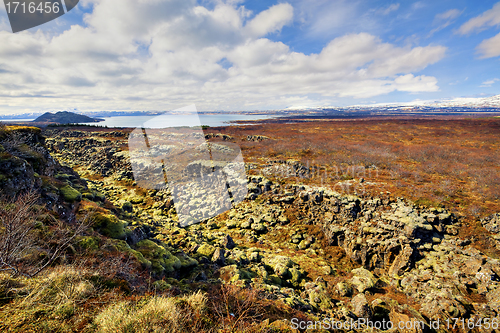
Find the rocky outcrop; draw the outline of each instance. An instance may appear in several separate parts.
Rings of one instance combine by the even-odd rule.
[[[494,239],[496,248],[500,251],[500,213],[496,213],[482,219],[481,222],[483,227],[492,234],[492,238]]]
[[[270,140],[270,138],[266,136],[260,135],[247,135],[246,140],[249,141],[254,141],[259,142],[267,140]]]
[[[1,196],[13,197],[29,191],[40,193],[40,201],[49,209],[57,213],[61,218],[72,220],[74,216],[73,212],[74,208],[82,198],[82,193],[87,191],[86,183],[71,168],[63,166],[51,156],[46,146],[45,138],[41,134],[40,129],[32,127],[13,127],[5,126],[0,131],[0,172]]]
[[[231,141],[235,139],[232,136],[220,133],[208,133],[206,134],[205,135],[205,139],[210,140],[208,139],[217,138],[224,140],[225,141]]]
[[[113,175],[116,176],[117,180],[132,179],[132,171],[128,152],[116,147],[127,143],[125,142],[117,142],[104,138],[96,137],[82,137],[79,135],[85,135],[80,132],[72,133],[63,132],[62,135],[68,135],[57,139],[51,138],[47,139],[47,146],[52,153],[64,162],[70,165],[84,165],[94,172],[105,177]],[[70,137],[69,135],[77,135]]]

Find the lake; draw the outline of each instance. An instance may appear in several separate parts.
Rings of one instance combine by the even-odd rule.
[[[105,117],[101,117],[104,121],[97,123],[83,123],[90,125],[95,125],[111,127],[130,127],[161,128],[187,126],[191,127],[195,126],[205,125],[213,127],[220,126],[236,125],[229,122],[238,120],[240,121],[266,119],[278,117],[275,115],[258,115],[236,114],[199,115],[193,114],[163,114],[165,115],[147,116],[127,116]]]

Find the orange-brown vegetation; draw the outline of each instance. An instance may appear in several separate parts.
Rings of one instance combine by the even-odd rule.
[[[356,189],[359,195],[365,191],[371,194],[389,191],[395,196],[404,196],[422,204],[445,206],[463,215],[484,216],[500,210],[500,118],[478,118],[474,119],[380,119],[338,121],[318,121],[299,123],[225,127],[217,130],[237,138],[257,134],[267,136],[272,139],[258,142],[242,140],[240,143],[246,162],[264,163],[270,159],[298,159],[306,166],[316,167],[310,176],[297,180],[333,187],[338,181],[363,178],[368,185],[358,184]],[[343,189],[353,191],[353,187]]]
[[[265,164],[272,160],[285,161],[289,159],[298,160],[311,169],[312,173],[302,177],[288,177],[293,182],[329,187],[337,191],[360,195],[375,196],[387,191],[393,196],[405,197],[422,206],[441,206],[463,217],[463,226],[460,231],[460,236],[472,239],[476,247],[493,256],[497,257],[486,231],[478,219],[500,211],[500,119],[496,118],[442,119],[380,119],[316,121],[283,124],[267,123],[250,126],[235,126],[220,128],[209,128],[210,132],[220,132],[234,136],[238,140],[246,163]],[[246,141],[247,135],[263,135],[271,139],[261,141]],[[284,176],[278,174],[274,179],[279,181]]]

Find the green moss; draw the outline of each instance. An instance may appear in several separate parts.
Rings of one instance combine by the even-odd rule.
[[[94,195],[92,193],[86,192],[82,194],[82,197],[88,200],[92,200],[90,201],[94,200]]]
[[[140,196],[136,195],[135,196],[129,197],[129,201],[133,204],[139,204],[143,202],[144,198]]]
[[[22,155],[21,157],[26,159],[32,166],[35,171],[41,171],[43,167],[46,163],[46,160],[43,155],[32,149],[33,148],[26,144],[22,144],[17,147],[17,149]]]
[[[97,213],[92,216],[94,223],[94,227],[98,229],[100,233],[108,237],[116,239],[124,239],[126,236],[125,225],[126,227],[127,223],[120,220],[114,215],[106,215],[99,213]]]
[[[93,251],[97,250],[99,247],[99,238],[91,236],[83,236],[77,238],[77,245],[81,247],[83,249]]]
[[[203,256],[210,258],[212,257],[215,251],[215,247],[206,243],[202,245],[197,249],[197,253]]]
[[[106,199],[105,195],[98,192],[93,191],[95,192],[93,192],[94,198],[94,200],[104,202]]]
[[[289,271],[291,275],[290,282],[295,288],[298,288],[302,279],[303,275],[301,271],[297,269],[292,267],[293,268],[289,268]]]
[[[154,242],[150,240],[142,240],[136,244],[137,251],[143,254],[143,256],[151,262],[153,271],[159,274],[164,273],[172,273],[176,270],[180,269],[182,265],[180,259],[173,255],[167,250],[163,246],[159,245]]]
[[[128,212],[132,212],[133,210],[133,206],[131,202],[127,201],[125,202],[124,202],[122,206],[122,210]]]
[[[159,291],[164,291],[170,289],[171,285],[165,281],[163,280],[158,280],[153,283],[153,288],[154,288]]]
[[[180,260],[181,264],[181,269],[189,269],[194,267],[198,265],[198,261],[190,257],[184,253],[179,253],[175,256]]]
[[[70,180],[70,175],[62,173],[58,173],[53,177],[59,180]]]
[[[243,269],[239,269],[237,265],[231,265],[223,267],[220,270],[220,275],[221,279],[232,284],[238,284],[238,281],[243,280],[249,280],[257,276],[257,274],[247,270]]]
[[[37,135],[41,135],[41,129],[37,127],[29,126],[7,126],[3,129],[8,133],[10,133],[14,131],[22,133],[29,133]]]
[[[87,191],[87,188],[77,183],[73,183],[75,184],[72,184],[72,187],[81,193]]]
[[[136,259],[145,267],[150,268],[152,265],[151,261],[147,260],[143,255],[142,253],[138,251],[133,249],[124,241],[123,240],[109,239],[106,244],[108,248],[110,248],[115,251],[126,253],[131,255]]]
[[[312,290],[311,290],[309,294],[309,301],[312,306],[318,309],[324,310],[329,309],[331,309],[333,305],[331,299],[327,294],[322,288],[317,288]]]
[[[274,285],[281,286],[282,282],[282,281],[277,275],[273,274],[271,275],[269,275],[267,280],[268,280],[269,283]]]
[[[48,192],[57,193],[58,191],[57,187],[56,187],[52,184],[57,181],[53,180],[55,179],[45,176],[41,176],[42,182],[42,188]]]
[[[59,189],[59,190],[65,201],[72,203],[76,201],[80,201],[82,197],[81,193],[79,192],[69,185],[66,185]]]
[[[429,208],[434,207],[442,207],[442,205],[440,202],[434,201],[428,198],[422,197],[421,197],[414,201],[414,205],[427,207]]]
[[[276,256],[266,260],[266,261],[269,266],[273,269],[277,276],[278,276],[282,279],[287,279],[292,277],[292,273],[291,275],[289,268],[293,267],[294,263],[291,259],[285,256]]]

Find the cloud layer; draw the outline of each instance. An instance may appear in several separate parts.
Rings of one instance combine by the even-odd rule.
[[[403,47],[388,43],[369,33],[349,34],[332,39],[319,53],[306,54],[293,51],[287,44],[271,39],[288,25],[294,24],[294,8],[288,3],[278,4],[258,13],[251,12],[236,2],[218,2],[212,6],[203,7],[193,0],[158,1],[154,0],[85,0],[80,3],[91,11],[84,16],[84,25],[74,25],[62,32],[50,35],[41,31],[15,34],[0,30],[0,79],[1,110],[39,110],[75,107],[80,109],[135,110],[167,110],[194,103],[202,110],[225,109],[229,110],[254,109],[272,106],[284,106],[299,102],[306,103],[312,93],[327,101],[339,97],[365,98],[397,91],[414,93],[438,91],[437,78],[416,74],[421,70],[445,57],[446,48],[438,45],[419,47]],[[398,10],[394,4],[390,10]],[[490,52],[486,44],[484,52]]]
[[[473,32],[478,32],[494,26],[500,26],[500,1],[494,5],[492,9],[486,11],[480,15],[471,19],[465,23],[459,28],[458,32],[463,35],[471,34]],[[476,49],[481,58],[490,58],[500,56],[500,33],[493,37],[485,40],[484,40],[478,45]]]

